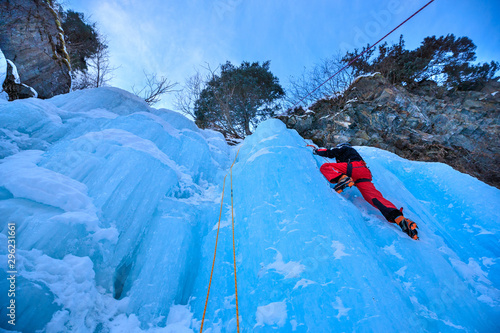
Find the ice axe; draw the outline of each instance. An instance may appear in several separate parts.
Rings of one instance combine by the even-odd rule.
[[[317,148],[318,150],[318,147],[314,145],[306,144],[306,147],[310,147],[313,148],[313,153]]]

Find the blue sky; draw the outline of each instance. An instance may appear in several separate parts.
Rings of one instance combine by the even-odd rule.
[[[290,76],[301,74],[305,67],[309,68],[323,59],[346,49],[372,44],[429,1],[427,0],[384,0],[380,1],[356,0],[349,1],[331,0],[288,1],[280,0],[215,0],[211,1],[189,0],[62,0],[64,6],[83,13],[98,25],[100,31],[108,37],[112,65],[118,68],[110,84],[130,91],[132,85],[141,86],[144,70],[166,76],[172,81],[181,83],[198,68],[208,62],[213,67],[228,60],[236,64],[246,61],[261,61],[271,60],[271,70],[279,78],[282,85],[287,86]],[[437,0],[389,37],[388,42],[395,42],[403,33],[408,49],[416,48],[425,36],[453,34],[457,36],[468,36],[475,42],[479,61],[500,60],[500,0],[473,1],[469,0]],[[174,95],[166,97],[158,106],[173,108]]]

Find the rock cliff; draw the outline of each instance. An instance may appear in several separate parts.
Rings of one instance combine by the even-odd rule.
[[[288,115],[279,117],[290,127],[297,130],[303,137],[311,139],[320,146],[329,146],[344,142],[349,142],[354,145],[362,145],[378,147],[391,151],[403,157],[416,160],[444,162],[458,170],[469,174],[489,184],[500,188],[500,142],[499,138],[500,120],[500,83],[496,81],[489,82],[481,91],[449,91],[439,86],[433,81],[424,82],[410,92],[405,87],[391,85],[380,73],[357,78],[342,95],[319,100],[306,110],[300,108],[296,109]]]
[[[17,67],[21,81],[27,85],[33,87],[38,93],[38,98],[47,98],[70,91],[71,83],[69,58],[64,43],[64,33],[61,27],[58,15],[49,0],[1,0],[0,5],[0,46],[6,58],[14,62]]]

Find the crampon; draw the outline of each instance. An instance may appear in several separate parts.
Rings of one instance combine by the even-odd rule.
[[[346,187],[352,187],[355,183],[352,179],[352,178],[346,175],[342,175],[339,180],[337,184],[335,185],[334,189],[337,193],[341,193]]]
[[[399,225],[403,232],[405,232],[410,237],[415,240],[419,240],[417,229],[418,228],[415,222],[414,222],[409,219],[408,219],[401,215],[397,219],[396,217],[395,222]]]

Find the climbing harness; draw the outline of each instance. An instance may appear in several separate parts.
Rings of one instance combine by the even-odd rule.
[[[363,161],[359,161],[361,164],[361,166],[353,166],[353,165],[350,161],[348,162],[347,163],[347,168],[346,175],[351,178],[352,178],[352,169],[355,168],[362,168],[364,167],[369,168],[365,165],[367,164]],[[363,182],[369,182],[373,180],[370,178],[360,178],[356,180],[355,179],[354,184],[357,184]]]
[[[232,169],[235,163],[241,147],[241,145],[236,154],[233,162],[228,173],[224,176],[222,194],[220,210],[215,244],[214,254],[210,277],[204,309],[203,314],[201,325],[200,332],[201,333],[203,332],[204,320],[208,303],[211,285],[215,263],[217,248],[221,217],[224,198],[225,187],[225,183],[227,175],[230,174],[231,196],[231,203],[232,225],[233,249],[234,272],[235,282],[235,294],[236,312],[237,332],[239,333],[239,317],[238,296],[237,287],[236,264],[235,246],[234,227],[234,213],[233,196]]]

